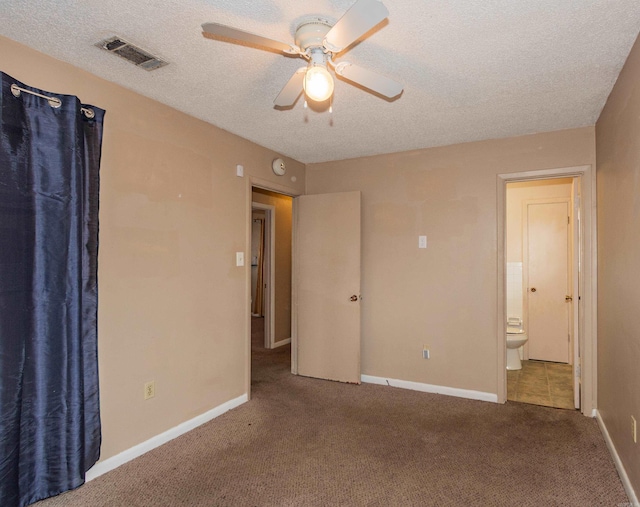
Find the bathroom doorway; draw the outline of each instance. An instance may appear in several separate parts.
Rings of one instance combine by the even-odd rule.
[[[579,408],[580,394],[579,372],[574,364],[579,357],[577,314],[577,305],[573,305],[573,295],[578,296],[579,220],[580,177],[565,177],[511,182],[506,184],[506,261],[505,265],[506,283],[505,308],[507,331],[514,334],[506,336],[527,337],[526,343],[510,353],[518,356],[515,361],[511,358],[507,365],[507,400],[568,409]]]
[[[497,365],[497,397],[499,403],[507,402],[507,285],[507,184],[519,182],[560,178],[571,178],[573,183],[572,206],[574,220],[573,233],[572,294],[573,313],[571,322],[573,337],[572,355],[573,361],[574,407],[578,407],[584,416],[594,417],[597,404],[597,357],[596,352],[597,280],[596,176],[594,167],[590,165],[497,174],[496,183],[497,195],[497,266],[498,276],[496,321]]]

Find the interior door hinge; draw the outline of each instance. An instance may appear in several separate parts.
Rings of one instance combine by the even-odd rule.
[[[570,218],[568,215],[567,219],[567,223],[569,226],[570,222]]]
[[[581,378],[581,366],[582,365],[578,364],[575,369],[575,375],[577,378]]]

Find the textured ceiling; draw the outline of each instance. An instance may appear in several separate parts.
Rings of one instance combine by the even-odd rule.
[[[640,2],[636,0],[415,0],[385,1],[390,17],[340,58],[404,82],[404,93],[392,102],[341,81],[336,82],[332,113],[304,109],[302,99],[290,110],[274,110],[273,100],[303,60],[202,37],[200,25],[205,22],[223,23],[288,43],[292,41],[298,20],[312,14],[337,20],[356,0],[1,0],[0,5],[0,34],[5,36],[305,163],[342,159],[472,141],[594,125],[640,28]],[[115,34],[170,62],[168,66],[149,73],[93,46],[97,42]]]

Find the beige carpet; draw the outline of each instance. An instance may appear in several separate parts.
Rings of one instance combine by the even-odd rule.
[[[628,501],[596,422],[576,412],[512,402],[501,405],[372,385],[354,386],[294,376],[288,373],[289,346],[270,352],[259,347],[254,350],[253,400],[213,421],[73,491],[39,503],[38,507],[71,506],[358,506],[550,506],[617,506]]]

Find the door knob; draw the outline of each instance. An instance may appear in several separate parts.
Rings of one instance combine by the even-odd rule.
[[[530,289],[531,292],[535,292],[538,290],[534,287]]]
[[[350,297],[350,301],[352,302],[356,302],[358,300],[358,296],[357,295],[353,295]]]
[[[565,295],[565,302],[570,302],[574,299],[572,297],[567,295],[566,297]]]

